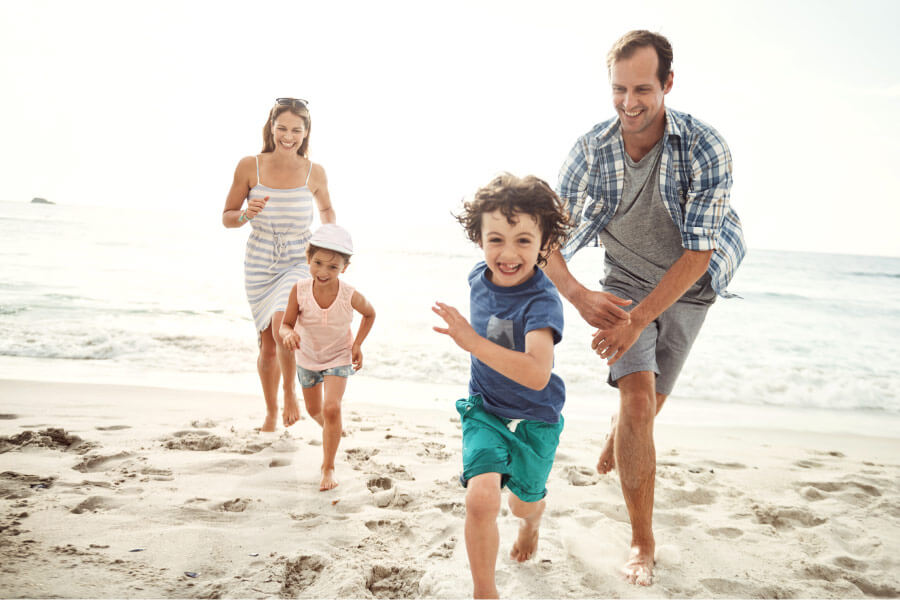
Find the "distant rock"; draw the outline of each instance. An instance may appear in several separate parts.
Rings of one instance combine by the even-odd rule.
[[[31,203],[44,204],[55,204],[55,203],[46,199],[38,197],[34,197],[31,202]]]

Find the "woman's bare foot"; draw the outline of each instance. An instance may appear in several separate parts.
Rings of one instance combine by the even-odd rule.
[[[285,394],[283,416],[283,422],[285,427],[289,427],[301,419],[301,416],[298,404],[295,395],[286,393]]]
[[[653,551],[653,546],[645,547],[634,545],[631,549],[630,557],[621,570],[624,577],[627,582],[634,585],[648,586],[652,585],[653,579],[652,571],[654,564]]]
[[[599,474],[606,474],[615,468],[614,442],[617,420],[617,416],[615,413],[611,418],[611,428],[604,442],[596,468]]]
[[[322,469],[322,479],[320,483],[319,491],[327,491],[336,488],[339,484],[334,478],[334,469],[333,468],[329,469]]]
[[[267,414],[263,424],[257,431],[264,432],[275,432],[277,425],[277,414]]]

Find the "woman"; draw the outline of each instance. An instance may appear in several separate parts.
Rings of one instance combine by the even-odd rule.
[[[313,205],[317,206],[321,223],[335,223],[335,212],[331,205],[324,168],[307,159],[311,122],[306,100],[278,97],[263,129],[264,146],[260,155],[244,157],[237,165],[232,186],[226,200],[222,220],[225,227],[234,228],[250,224],[252,231],[247,242],[244,266],[246,290],[259,339],[260,350],[257,365],[266,404],[266,416],[261,431],[274,431],[277,423],[279,378],[282,380],[284,400],[283,422],[286,427],[301,419],[295,393],[296,367],[293,353],[285,348],[278,334],[291,288],[299,279],[310,277],[305,255],[313,214]]]

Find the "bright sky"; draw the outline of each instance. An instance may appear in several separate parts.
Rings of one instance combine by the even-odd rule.
[[[673,43],[675,83],[666,105],[689,112],[717,128],[730,144],[734,160],[733,202],[743,220],[750,247],[900,256],[900,149],[900,1],[733,1],[624,2],[581,1],[321,2],[50,1],[0,2],[0,155],[4,184],[0,200],[27,201],[38,195],[60,203],[141,206],[158,210],[162,220],[201,209],[217,222],[238,159],[261,150],[261,129],[275,96],[309,98],[313,119],[311,158],[325,166],[339,219],[350,226],[382,227],[391,236],[417,224],[443,222],[461,198],[501,170],[539,175],[554,184],[559,166],[577,137],[613,114],[604,62],[608,47],[625,31],[639,27],[662,32]]]

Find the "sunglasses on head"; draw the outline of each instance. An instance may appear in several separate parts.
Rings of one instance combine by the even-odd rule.
[[[284,105],[291,106],[295,108],[300,107],[304,108],[308,108],[308,101],[304,99],[284,97],[280,98],[276,98],[276,104],[280,105]]]

